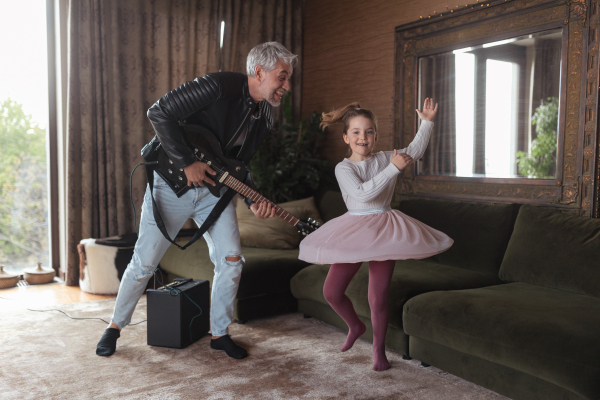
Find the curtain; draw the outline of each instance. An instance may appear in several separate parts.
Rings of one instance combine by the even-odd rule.
[[[222,69],[227,71],[246,72],[246,58],[249,50],[257,44],[269,41],[278,41],[294,54],[298,55],[298,62],[294,68],[290,87],[293,118],[298,121],[300,117],[302,42],[302,26],[303,2],[296,0],[223,0],[221,4],[222,19],[226,25],[222,57]],[[282,119],[282,107],[273,108],[273,119]],[[232,29],[227,29],[228,25]]]
[[[218,71],[220,62],[226,70],[243,72],[247,53],[255,45],[268,40],[279,40],[292,51],[301,47],[301,3],[296,1],[232,2],[213,0],[70,0],[68,7],[68,33],[67,161],[67,285],[79,285],[79,258],[76,247],[81,239],[106,237],[134,231],[134,217],[131,205],[129,175],[134,166],[142,161],[139,150],[155,135],[145,113],[147,109],[164,94],[185,82],[207,73]],[[145,190],[145,175],[141,166],[133,177],[132,193],[139,223],[139,209]],[[219,47],[221,19],[226,21],[227,41],[222,52]],[[294,83],[297,101],[299,107],[299,86]],[[300,74],[297,67],[294,77]]]
[[[562,48],[561,39],[537,39],[535,43],[534,74],[531,97],[532,101],[531,109],[533,114],[542,101],[547,102],[549,97],[559,97],[560,91],[561,52]],[[531,128],[532,133],[531,140],[537,137],[536,127],[534,124]]]
[[[429,144],[422,158],[420,165],[420,174],[429,175],[456,175],[456,144],[455,69],[455,59],[454,54],[450,53],[421,58],[420,73],[419,101],[418,108],[422,109],[424,99],[428,97],[433,99],[439,106]]]

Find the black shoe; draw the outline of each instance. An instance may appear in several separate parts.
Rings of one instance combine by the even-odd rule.
[[[229,334],[216,339],[211,339],[210,346],[212,349],[221,350],[225,351],[228,356],[237,359],[242,359],[248,356],[247,351],[243,348],[234,343]]]

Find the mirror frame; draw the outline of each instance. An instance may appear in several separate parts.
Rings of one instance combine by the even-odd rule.
[[[556,179],[458,177],[416,174],[417,162],[405,169],[396,190],[395,200],[407,198],[437,198],[450,200],[491,203],[528,203],[560,208],[565,212],[597,217],[600,208],[599,197],[600,164],[598,146],[598,71],[599,55],[598,0],[590,0],[589,9],[586,0],[494,0],[489,2],[472,4],[397,27],[396,36],[394,119],[395,148],[404,148],[412,141],[417,130],[418,119],[415,111],[418,97],[418,63],[419,57],[502,40],[545,30],[563,28],[561,57],[562,61]]]

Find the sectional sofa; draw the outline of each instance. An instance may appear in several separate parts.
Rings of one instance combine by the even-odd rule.
[[[428,259],[397,261],[390,290],[390,318],[386,345],[404,355],[434,366],[514,399],[600,399],[600,221],[562,213],[552,209],[516,204],[483,205],[429,200],[405,200],[395,208],[451,236],[456,241],[451,250]],[[298,300],[299,311],[345,329],[346,325],[329,306],[322,295],[322,288],[329,266],[313,265],[301,270],[291,281],[292,292]],[[360,318],[370,327],[367,293],[368,271],[364,264],[346,292],[353,302]],[[368,331],[363,338],[372,339],[372,332]]]
[[[390,316],[386,345],[406,357],[416,359],[515,399],[600,399],[600,221],[562,213],[554,209],[513,204],[474,204],[429,200],[404,200],[395,206],[398,210],[448,234],[455,242],[451,250],[427,259],[397,261],[390,291]],[[309,265],[297,259],[298,249],[280,250],[248,247],[242,249],[245,260],[236,307],[236,318],[242,321],[283,312],[299,311],[345,330],[347,326],[323,298],[322,289],[329,265]],[[212,280],[212,267],[204,241],[199,241],[184,253],[172,247],[161,261],[161,266],[169,275]],[[372,339],[367,293],[368,271],[364,264],[346,291],[353,302],[359,316],[369,328],[363,338]],[[327,192],[316,204],[325,222],[342,214],[346,211],[340,192]]]

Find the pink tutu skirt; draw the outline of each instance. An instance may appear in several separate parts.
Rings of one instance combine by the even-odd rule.
[[[396,210],[392,210],[380,213],[365,215],[352,215],[348,213],[331,220],[302,240],[300,247],[299,259],[316,264],[349,263],[371,261],[400,260],[407,259],[420,259],[429,257],[447,250],[453,244],[453,240],[445,234],[427,225]]]

